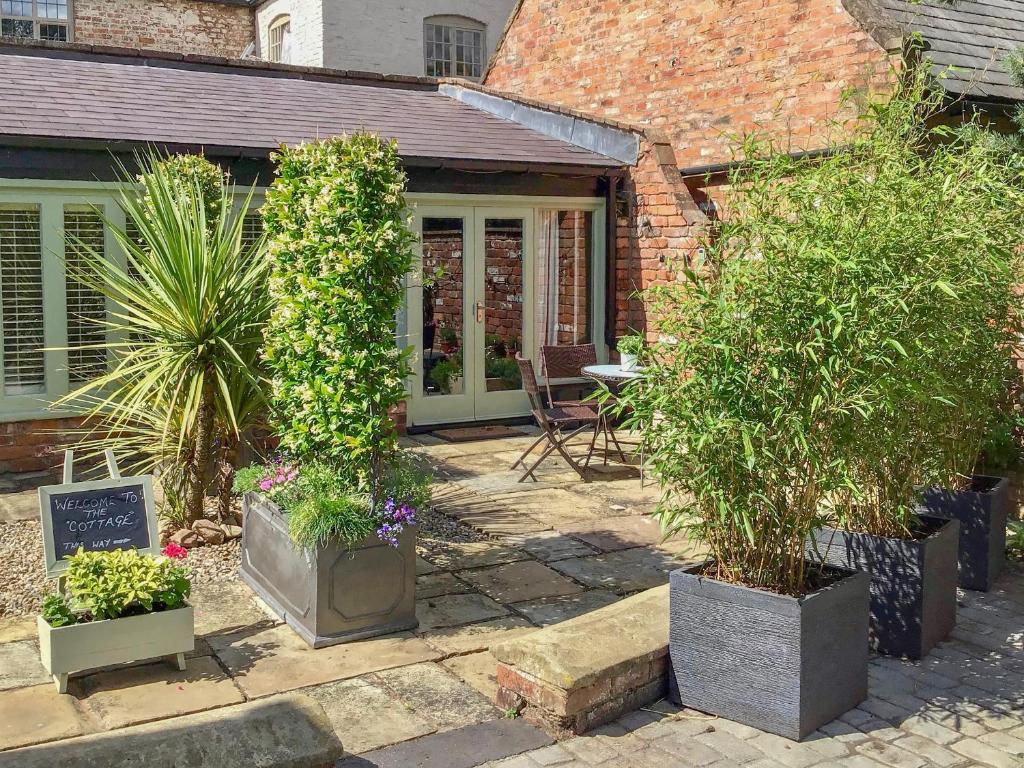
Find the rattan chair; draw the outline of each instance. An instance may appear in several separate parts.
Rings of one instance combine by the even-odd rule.
[[[602,417],[592,405],[562,405],[546,408],[536,377],[533,362],[517,353],[515,358],[521,373],[523,385],[529,400],[532,413],[542,432],[540,436],[517,460],[510,469],[515,469],[520,465],[526,470],[518,482],[523,482],[529,477],[536,481],[535,469],[553,453],[557,452],[585,482],[590,482],[585,465],[580,465],[578,458],[571,455],[567,446],[570,440],[588,429],[594,430],[595,436]],[[528,465],[528,458],[539,445],[547,443],[538,458]],[[586,456],[588,463],[590,451]],[[592,438],[591,451],[594,442]]]
[[[604,443],[603,462],[607,464],[611,443],[622,462],[627,462],[626,456],[612,427],[608,415],[608,407],[614,404],[614,393],[605,403],[603,407],[598,407],[593,400],[555,400],[551,386],[551,379],[577,378],[581,376],[583,367],[597,364],[596,346],[592,343],[560,346],[541,346],[541,362],[549,404],[553,407],[570,407],[585,406],[597,408],[599,421],[594,431],[584,466],[589,466],[599,436],[603,435]]]

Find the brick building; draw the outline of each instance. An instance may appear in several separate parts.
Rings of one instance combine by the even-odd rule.
[[[643,305],[629,297],[658,280],[670,278],[665,265],[693,253],[693,228],[703,223],[711,184],[723,181],[737,135],[754,131],[768,135],[794,152],[814,152],[825,144],[837,120],[856,114],[856,99],[844,101],[844,95],[886,91],[914,33],[923,35],[925,54],[944,75],[950,115],[979,109],[998,122],[1024,93],[1012,86],[1003,59],[1008,50],[1024,44],[1024,2],[1018,0],[992,5],[971,0],[953,4],[899,0],[737,0],[730,2],[669,3],[653,0],[519,0],[485,75],[485,87],[633,125],[646,133],[649,152],[624,185],[628,193],[620,202],[617,257],[619,329],[644,325]]]

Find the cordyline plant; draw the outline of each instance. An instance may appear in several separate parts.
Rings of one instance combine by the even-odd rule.
[[[404,381],[408,374],[407,352],[397,348],[395,321],[404,296],[404,279],[411,266],[413,237],[407,226],[405,180],[395,144],[365,133],[284,148],[276,156],[280,168],[263,209],[271,266],[270,291],[274,304],[265,335],[265,358],[272,375],[272,401],[282,453],[294,459],[327,463],[337,470],[344,491],[364,494],[374,506],[386,502],[389,470],[398,452],[397,436],[388,411],[405,399]]]
[[[814,585],[804,553],[810,531],[830,521],[876,534],[906,533],[911,524],[915,485],[940,478],[948,462],[927,438],[941,432],[953,443],[968,443],[966,418],[954,428],[953,413],[971,411],[962,398],[969,386],[984,386],[977,408],[993,389],[991,360],[1006,358],[998,344],[1010,323],[1005,296],[1013,246],[1020,243],[1020,221],[1012,220],[1013,194],[1003,165],[980,145],[945,132],[935,137],[923,127],[931,109],[922,75],[912,72],[889,103],[871,108],[853,138],[818,160],[795,159],[751,137],[741,146],[744,161],[733,174],[727,217],[704,247],[714,267],[649,293],[662,341],[649,352],[645,378],[627,388],[622,400],[644,432],[645,451],[666,492],[656,513],[668,534],[687,528],[710,548],[712,576],[727,581],[799,596]],[[999,297],[999,301],[983,312],[981,304]],[[971,369],[984,358],[984,370]]]
[[[118,200],[129,226],[124,228],[107,218],[104,222],[127,257],[123,265],[107,258],[77,238],[73,244],[80,259],[67,265],[72,278],[105,296],[116,308],[103,323],[108,341],[96,346],[110,351],[112,369],[60,399],[55,406],[85,409],[93,428],[80,445],[95,452],[113,442],[118,451],[129,455],[131,471],[161,470],[165,493],[180,503],[186,524],[203,516],[203,500],[210,483],[208,468],[215,458],[233,468],[234,448],[262,420],[266,409],[258,352],[269,307],[262,242],[243,244],[243,219],[252,197],[251,191],[241,199],[217,168],[202,158],[163,158],[155,154],[138,158],[142,171],[137,183],[124,182]],[[226,513],[233,472],[221,470],[220,484],[221,514]]]

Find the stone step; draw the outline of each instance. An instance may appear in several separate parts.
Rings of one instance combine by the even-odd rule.
[[[521,710],[526,718],[557,731],[583,733],[664,696],[668,681],[668,613],[669,591],[667,585],[638,594],[592,612],[496,645],[490,650],[498,662],[498,707]]]

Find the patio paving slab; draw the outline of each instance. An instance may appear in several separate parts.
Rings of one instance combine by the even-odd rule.
[[[555,530],[504,536],[502,540],[515,547],[518,548],[543,561],[548,562],[557,560],[596,554],[598,550],[580,541]]]
[[[236,633],[214,636],[209,641],[217,656],[249,699],[331,681],[354,677],[383,669],[437,659],[441,654],[417,638],[405,633],[333,646],[316,650],[312,649],[286,625],[279,625],[271,628],[246,630]]]
[[[194,607],[196,636],[202,636],[236,631],[249,627],[260,625],[268,626],[280,622],[272,617],[259,603],[252,590],[241,582],[232,580],[213,583],[199,583],[194,585],[190,601]]]
[[[548,597],[515,604],[516,611],[526,616],[531,622],[540,626],[548,626],[596,610],[619,600],[620,596],[612,592],[601,590],[592,590],[571,595]]]
[[[485,622],[441,629],[422,634],[421,638],[446,656],[461,655],[486,650],[493,645],[520,635],[537,630],[530,622],[518,616],[509,615],[504,617]]]
[[[304,689],[303,693],[309,696],[322,706],[347,754],[357,754],[432,733],[436,730],[435,724],[408,708],[399,704],[381,687],[363,678],[355,678]]]
[[[462,571],[456,573],[459,577],[477,586],[482,592],[500,602],[508,604],[546,597],[575,594],[584,591],[582,587],[543,564],[532,560],[528,560],[485,569]]]
[[[416,572],[417,576],[428,575],[437,572],[440,568],[426,560],[421,556],[417,554],[416,563]]]
[[[644,548],[636,548],[587,557],[562,560],[551,563],[551,567],[590,587],[606,589],[621,594],[625,594],[655,587],[668,582],[668,573],[683,565],[664,554]]]
[[[450,595],[417,600],[416,612],[419,623],[417,633],[421,634],[438,628],[459,626],[507,615],[509,611],[497,602],[481,594],[466,594],[464,595]]]
[[[58,695],[53,684],[48,684],[0,692],[0,751],[61,739],[72,738],[86,733],[93,729],[76,705],[74,697]]]
[[[429,598],[452,594],[464,594],[473,591],[473,588],[457,578],[453,574],[445,572],[439,572],[416,577],[415,593],[418,599]]]
[[[425,555],[430,561],[440,568],[453,571],[491,566],[531,559],[529,555],[525,552],[498,541],[482,541],[478,542],[452,543],[439,544]]]
[[[584,542],[602,551],[607,552],[629,549],[642,546],[654,546],[662,541],[661,525],[650,517],[633,515],[631,516],[609,517],[598,521],[575,523],[558,526],[560,531]]]
[[[0,523],[4,523],[39,519],[39,494],[34,490],[0,494]]]
[[[453,674],[437,664],[423,663],[379,672],[370,676],[406,707],[432,722],[438,730],[447,730],[493,719],[500,714],[491,701]]]
[[[41,664],[39,648],[36,640],[19,640],[17,641],[0,644],[0,690],[19,688],[35,685],[45,682],[51,682],[52,678]]]
[[[496,674],[497,668],[497,661],[489,651],[484,651],[455,657],[442,661],[441,665],[471,686],[491,702],[495,701],[498,689]]]
[[[547,734],[522,720],[499,719],[409,741],[359,756],[347,758],[337,763],[336,768],[471,768],[489,760],[494,760],[549,745],[553,741]]]
[[[34,639],[38,637],[38,631],[35,617],[31,616],[27,617],[9,617],[0,619],[0,643],[7,643],[20,640]]]
[[[244,698],[239,690],[212,657],[202,657],[189,660],[186,671],[179,671],[172,665],[166,662],[105,672],[71,680],[71,691],[107,730],[218,708],[243,702]]]

